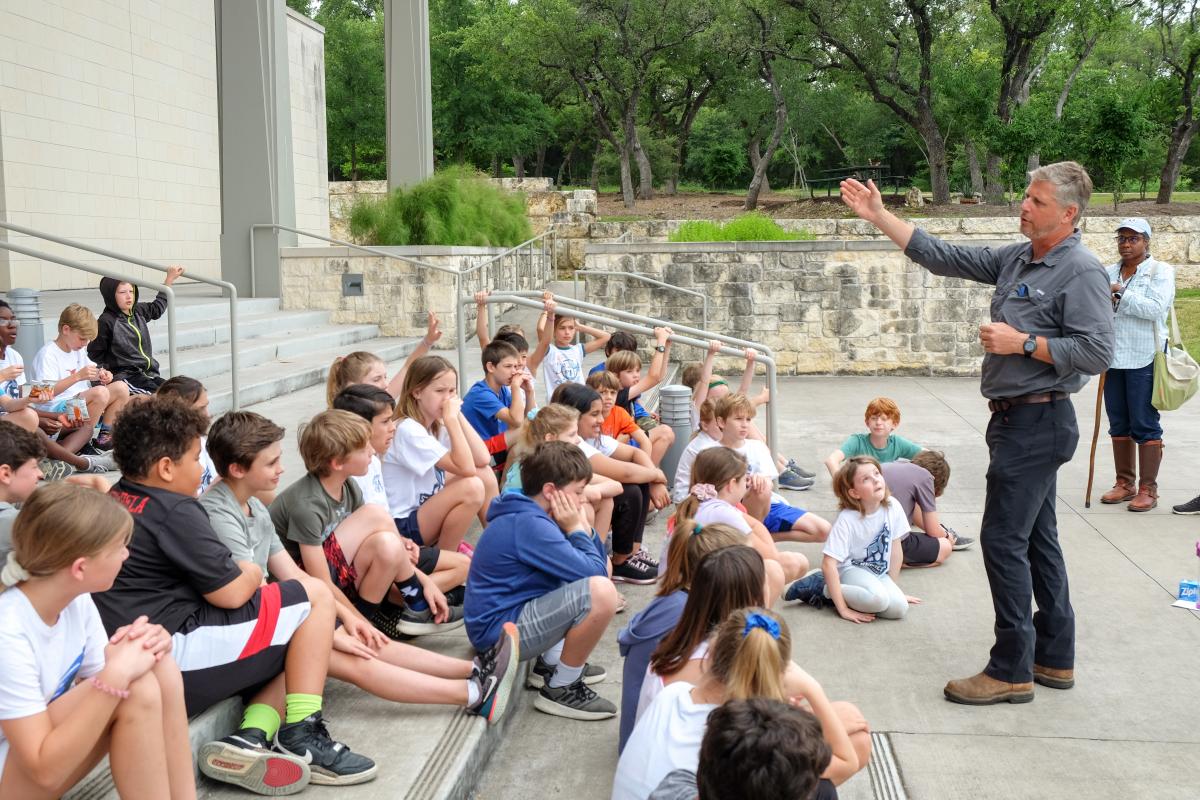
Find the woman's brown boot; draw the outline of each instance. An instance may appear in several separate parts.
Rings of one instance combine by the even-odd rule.
[[[1137,496],[1126,506],[1129,511],[1140,512],[1148,511],[1156,507],[1158,495],[1157,490],[1157,478],[1162,458],[1163,444],[1161,440],[1155,440],[1137,445],[1140,471]]]
[[[1116,470],[1116,481],[1113,487],[1099,499],[1104,504],[1115,504],[1124,502],[1134,499],[1138,494],[1135,486],[1136,474],[1136,461],[1137,455],[1135,442],[1129,437],[1112,437],[1112,445]]]

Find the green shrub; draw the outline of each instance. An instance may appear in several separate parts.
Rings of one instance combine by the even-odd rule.
[[[669,241],[674,242],[751,241],[813,240],[816,236],[807,231],[788,232],[772,219],[758,212],[751,212],[740,216],[723,224],[712,221],[688,221],[681,224],[678,230],[669,237]]]
[[[350,233],[357,242],[376,245],[514,246],[533,237],[522,196],[505,191],[490,182],[481,174],[467,167],[455,166],[446,168],[420,184],[397,190],[383,198],[362,198],[352,205],[349,215]]]

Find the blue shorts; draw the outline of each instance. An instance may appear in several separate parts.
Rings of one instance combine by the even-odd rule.
[[[772,533],[781,533],[791,531],[795,523],[807,512],[803,509],[783,502],[772,502],[768,512],[763,521],[765,527]]]
[[[418,517],[418,509],[414,509],[406,518],[394,518],[394,522],[399,533],[403,536],[422,546],[425,544],[419,528]]]

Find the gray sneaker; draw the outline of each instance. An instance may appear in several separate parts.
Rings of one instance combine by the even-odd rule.
[[[974,545],[976,539],[958,535],[953,529],[943,524],[939,525],[952,541],[952,551],[967,550]]]
[[[785,466],[785,469],[794,472],[803,478],[815,478],[815,473],[814,473],[799,466],[795,460],[789,458]]]
[[[547,714],[578,720],[597,720],[606,719],[616,716],[617,708],[614,704],[598,695],[581,678],[568,686],[558,688],[542,687],[534,701],[534,707]]]
[[[79,472],[85,474],[103,474],[117,470],[113,457],[110,452],[97,455],[88,455],[82,456],[86,461],[88,466]]]
[[[198,753],[198,767],[203,774],[215,780],[239,786],[255,794],[274,796],[292,795],[301,791],[310,783],[311,773],[307,763],[296,756],[273,751],[264,731],[245,727],[221,739],[203,744]]]
[[[539,656],[529,670],[525,683],[526,689],[539,689],[545,687],[554,672],[554,668],[549,665]],[[607,676],[606,670],[601,666],[585,662],[581,680],[585,683],[590,685],[604,681]]]
[[[47,458],[39,459],[38,466],[43,475],[43,479],[47,482],[55,482],[63,480],[76,472],[75,468],[69,464],[59,460]]]
[[[449,606],[449,618],[443,623],[435,622],[432,610],[427,608],[418,612],[406,606],[398,611],[393,608],[377,610],[370,621],[378,629],[393,640],[401,640],[405,638],[449,631],[462,627],[464,623],[461,606]]]
[[[815,478],[805,478],[793,469],[789,468],[783,471],[779,476],[779,485],[781,489],[786,489],[798,491],[802,491],[810,489],[815,484]]]

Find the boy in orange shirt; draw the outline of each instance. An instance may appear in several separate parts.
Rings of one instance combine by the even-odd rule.
[[[633,444],[652,456],[650,438],[637,424],[629,411],[615,404],[621,387],[619,379],[615,373],[603,370],[591,373],[586,380],[587,386],[596,390],[600,395],[606,416],[601,428],[601,433],[626,444]]]

